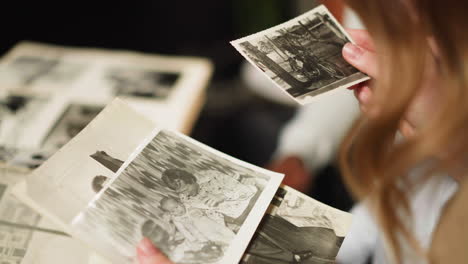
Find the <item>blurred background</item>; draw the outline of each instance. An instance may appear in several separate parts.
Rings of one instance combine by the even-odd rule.
[[[11,1],[2,4],[0,54],[4,54],[19,41],[28,40],[67,46],[131,50],[157,54],[203,56],[211,59],[215,66],[215,73],[207,92],[207,101],[192,132],[192,137],[210,146],[235,157],[260,166],[278,167],[274,162],[279,137],[283,127],[295,114],[298,106],[285,98],[272,97],[255,88],[255,82],[246,77],[244,59],[228,42],[270,27],[290,19],[315,7],[321,1],[307,0],[248,0],[162,1],[147,0],[133,1],[43,1]],[[302,190],[318,199],[342,209],[349,209],[351,202],[338,180],[339,176],[333,161],[316,172],[309,172],[320,176],[315,177],[314,184]],[[338,0],[324,1],[338,19],[343,18],[343,8]]]

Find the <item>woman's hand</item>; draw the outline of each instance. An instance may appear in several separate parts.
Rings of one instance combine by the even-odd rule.
[[[356,44],[348,43],[343,47],[343,56],[346,61],[362,72],[365,73],[374,79],[378,78],[377,58],[374,45],[366,30],[348,30],[349,33],[354,40]],[[369,81],[368,81],[349,88],[353,89],[354,93],[360,104],[361,109],[365,114],[367,111],[366,105],[370,102],[372,96],[372,92]]]
[[[436,109],[438,94],[441,91],[438,89],[440,81],[435,60],[437,53],[436,49],[432,44],[432,59],[427,61],[425,72],[424,81],[419,92],[410,106],[404,118],[400,123],[400,131],[405,137],[409,137],[414,134],[418,127],[422,126],[430,114],[431,110]],[[379,80],[379,68],[377,64],[377,58],[375,46],[371,38],[366,30],[347,30],[356,43],[355,44],[347,43],[343,49],[343,56],[346,61],[375,80]],[[372,100],[373,88],[370,81],[349,88],[354,90],[355,95],[358,100],[363,113],[371,116],[375,113],[368,109],[369,104]],[[428,40],[430,45],[430,38]]]
[[[144,238],[139,244],[137,248],[137,255],[139,263],[140,264],[175,264],[169,260],[163,253],[156,248],[148,238]]]

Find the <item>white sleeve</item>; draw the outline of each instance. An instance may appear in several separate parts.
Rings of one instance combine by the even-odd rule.
[[[378,230],[375,222],[363,204],[359,204],[351,210],[353,217],[350,229],[338,253],[337,259],[337,263],[342,264],[363,264],[367,263],[368,258],[373,255],[378,239]]]
[[[316,170],[330,161],[334,156],[344,136],[351,126],[359,114],[359,107],[352,90],[342,89],[332,95],[324,96],[311,103],[300,108],[293,119],[285,126],[281,132],[278,147],[274,156],[278,158],[291,155],[296,155],[302,158],[307,168],[311,171]]]

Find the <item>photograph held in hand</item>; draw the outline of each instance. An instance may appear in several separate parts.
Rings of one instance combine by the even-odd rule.
[[[328,10],[324,6],[320,6],[298,17],[279,25],[263,31],[231,42],[231,43],[246,59],[260,70],[279,87],[300,104],[308,103],[316,96],[340,88],[346,88],[369,79],[369,77],[346,62],[342,56],[342,49],[345,44],[353,41],[350,37]]]
[[[114,165],[113,157],[99,158],[106,152],[98,151],[91,157],[110,170],[121,167],[115,179],[108,183],[89,206],[73,220],[72,229],[85,241],[100,251],[115,263],[129,263],[134,257],[135,247],[143,237],[147,237],[156,245],[172,260],[178,263],[238,263],[256,226],[262,217],[282,177],[278,174],[248,165],[219,153],[177,133],[162,130],[141,150],[133,160]],[[93,181],[93,189],[99,191],[102,187],[102,181],[108,181],[106,177],[99,175]]]

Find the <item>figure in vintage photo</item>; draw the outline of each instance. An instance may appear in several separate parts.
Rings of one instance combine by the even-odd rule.
[[[332,229],[320,227],[297,227],[281,217],[267,214],[264,218],[260,227],[251,243],[242,263],[262,264],[273,263],[283,264],[294,263],[317,264],[330,264],[335,263],[335,258],[337,254],[344,237],[338,237]]]
[[[192,243],[201,243],[212,242],[224,245],[228,245],[235,235],[230,229],[226,227],[223,217],[220,215],[217,216],[207,210],[197,208],[187,207],[180,201],[175,198],[165,197],[160,202],[160,206],[162,210],[170,215],[171,220],[179,231],[184,234],[184,237]]]
[[[350,40],[325,7],[319,7],[306,14],[283,24],[248,37],[232,42],[235,47],[254,64],[266,74],[277,84],[285,90],[292,96],[299,100],[306,95],[314,95],[352,83],[367,77],[342,59],[341,51],[345,43],[350,42]]]
[[[334,226],[330,221],[320,221],[327,218],[326,213],[329,208],[324,205],[318,210],[303,212],[304,208],[295,205],[291,207],[288,203],[288,199],[292,199],[295,201],[303,201],[298,192],[287,189],[280,188],[272,202],[269,212],[262,221],[243,258],[241,263],[246,264],[268,264],[272,263],[279,264],[299,263],[312,264],[330,264],[335,263],[335,258],[345,237],[338,235],[336,229],[342,228]],[[304,213],[313,215],[314,219],[309,221],[303,225],[296,225],[292,219],[297,218],[301,220]],[[282,215],[283,207],[288,207],[288,217]],[[308,198],[313,206],[318,206],[318,202]],[[344,216],[350,218],[349,214]]]
[[[150,70],[129,68],[116,68],[108,71],[106,78],[112,85],[116,95],[122,95],[142,97],[164,99],[169,95],[179,77],[179,73],[162,72],[154,70]]]
[[[230,248],[242,229],[250,212],[255,209],[256,202],[271,179],[271,175],[244,166],[238,163],[217,155],[203,146],[195,144],[172,132],[161,131],[125,168],[92,205],[78,217],[74,225],[80,232],[93,233],[94,240],[89,242],[100,248],[105,247],[99,239],[112,240],[114,246],[125,250],[130,254],[134,254],[134,247],[141,239],[140,233],[145,233],[156,244],[162,243],[160,249],[173,259],[177,259],[182,263],[218,263],[225,256],[225,252]],[[118,169],[122,164],[115,164],[115,159],[103,151],[97,151],[92,157],[108,168]],[[94,177],[95,191],[99,190],[106,178],[101,176]],[[96,234],[95,229],[98,225],[104,227]],[[156,235],[159,229],[166,230]],[[143,232],[134,232],[139,229]]]
[[[254,184],[244,184],[252,177],[244,176],[236,176],[224,174],[214,170],[199,171],[198,178],[186,171],[181,169],[170,169],[163,172],[162,177],[163,182],[171,189],[176,192],[181,200],[199,208],[210,209],[222,214],[226,223],[231,227],[233,231],[237,231],[243,221],[248,214],[249,210],[256,200],[262,189],[261,182],[258,187]]]

